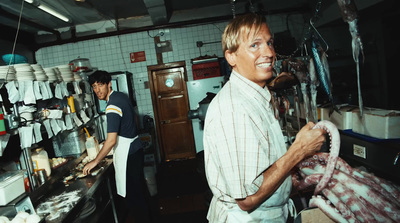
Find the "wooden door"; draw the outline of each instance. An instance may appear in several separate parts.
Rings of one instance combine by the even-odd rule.
[[[160,152],[162,159],[166,161],[171,160],[190,158],[194,158],[196,154],[194,140],[192,125],[191,121],[187,117],[189,109],[189,105],[186,84],[187,77],[186,76],[185,62],[178,62],[173,63],[151,66],[148,67],[148,71],[154,111]]]

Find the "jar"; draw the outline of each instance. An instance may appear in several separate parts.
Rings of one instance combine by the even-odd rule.
[[[85,144],[88,156],[90,161],[95,159],[97,155],[99,152],[99,146],[97,141],[95,137],[96,136],[90,136],[92,137],[88,137]]]
[[[51,174],[51,169],[49,160],[47,152],[42,148],[38,148],[32,153],[31,157],[32,157],[33,168],[35,172],[41,169],[45,169],[47,177],[49,177]]]

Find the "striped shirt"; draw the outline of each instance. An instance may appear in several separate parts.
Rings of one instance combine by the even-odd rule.
[[[262,173],[272,164],[283,155],[287,150],[279,123],[275,118],[271,103],[271,95],[267,87],[263,88],[233,71],[229,80],[209,105],[205,119],[204,140],[205,166],[208,183],[214,195],[207,217],[210,222],[226,222],[227,216],[227,210],[238,207],[234,199],[240,199],[256,193],[263,181]],[[260,206],[266,208],[280,206],[287,203],[291,187],[291,181],[289,176],[274,194]]]

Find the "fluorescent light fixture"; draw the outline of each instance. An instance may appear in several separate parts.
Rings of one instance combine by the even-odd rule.
[[[43,4],[40,4],[36,6],[38,7],[38,8],[56,17],[61,20],[66,21],[64,22],[69,22],[70,20],[69,18],[65,16],[51,8]],[[24,0],[24,1],[34,5],[35,1],[36,0]]]
[[[41,4],[40,5],[36,6],[40,9],[60,19],[61,20],[66,21],[64,22],[69,22],[69,18],[67,18],[67,17],[52,9],[45,5]]]

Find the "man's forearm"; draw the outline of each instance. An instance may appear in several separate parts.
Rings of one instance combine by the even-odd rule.
[[[245,211],[251,211],[263,202],[273,194],[287,177],[291,170],[297,163],[301,161],[301,157],[294,156],[293,150],[289,150],[286,154],[279,159],[263,172],[263,180],[262,184],[259,189],[255,194],[248,196],[243,199],[237,199],[236,201],[240,208]],[[292,146],[298,146],[293,144]]]

